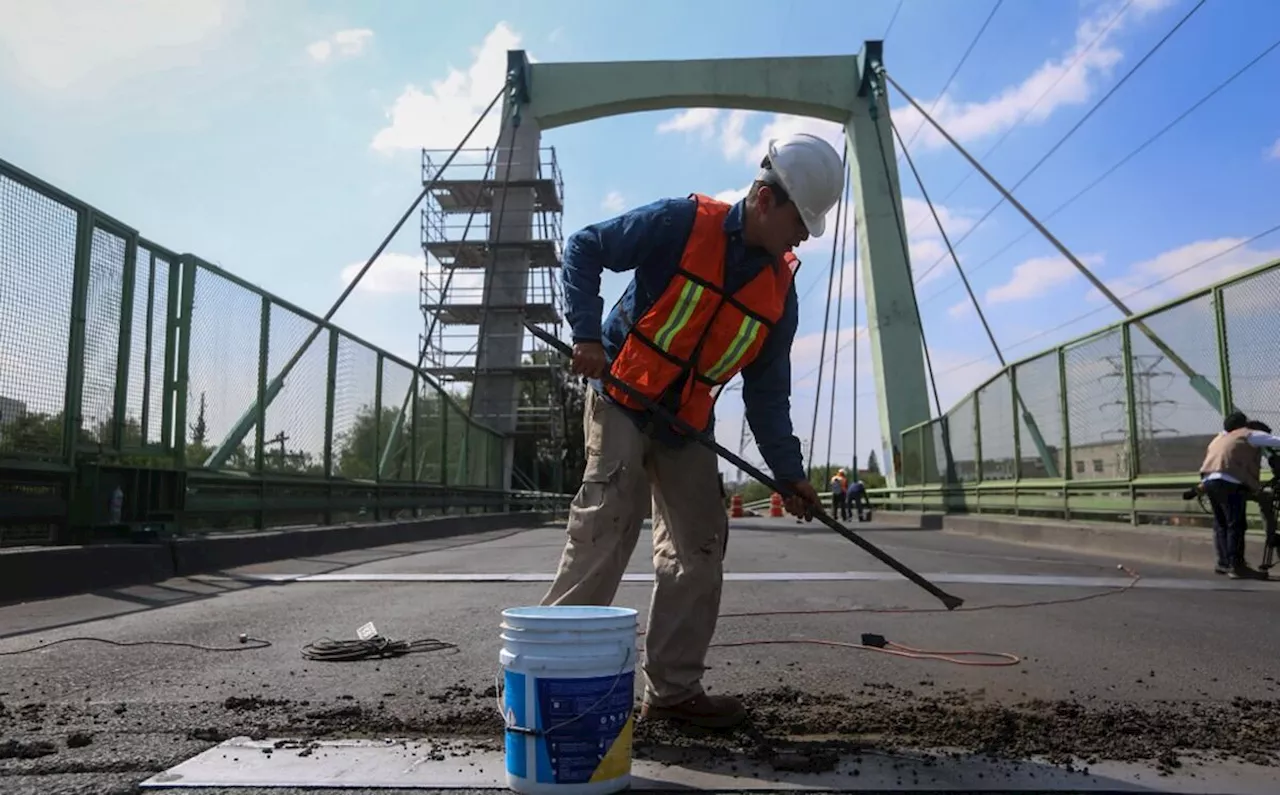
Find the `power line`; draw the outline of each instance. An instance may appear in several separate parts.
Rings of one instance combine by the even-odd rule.
[[[1200,0],[1197,4],[1180,19],[1114,86],[1077,121],[1075,125],[1063,136],[1016,182],[1008,189],[1011,194],[1031,176],[1069,139],[1172,37],[1208,0]],[[954,245],[959,246],[979,228],[998,209],[1005,203],[1006,199],[1002,196]],[[920,281],[945,259],[947,255],[943,255],[920,276]]]
[[[1147,292],[1174,279],[1266,237],[1280,231],[1280,223],[1269,228],[1184,268],[1125,294],[1121,299],[1126,300]],[[1068,327],[1108,309],[1110,305],[1104,305],[1073,318],[1050,329],[1042,331],[1005,346],[1006,351],[1018,348]],[[940,372],[938,376],[946,375],[992,358],[994,356],[989,354],[965,362]],[[848,345],[855,344],[860,332],[853,340],[837,349],[832,355],[836,355]],[[803,380],[818,369],[815,367],[797,380]],[[865,395],[874,394],[873,390],[859,393]]]
[[[887,39],[896,21],[904,3],[904,0],[899,0],[884,33],[881,37],[882,41]]]
[[[1186,14],[1096,103],[1084,115],[1067,133],[1063,136],[1016,182],[1009,188],[1010,192],[1016,190],[1031,176],[1098,110],[1159,50],[1207,0],[1202,0]],[[958,247],[979,228],[998,209],[1003,205],[1006,200],[1003,196],[954,244]],[[943,255],[921,274],[915,285],[919,283],[947,257]]]
[[[1128,0],[1085,47],[1079,50],[1067,67],[1056,78],[1004,133],[980,158],[985,161],[996,151],[1029,116],[1057,87],[1069,74],[1073,73],[1080,62],[1110,31],[1123,16],[1135,0]],[[939,202],[944,203],[949,199],[972,177],[974,172],[968,171]],[[908,232],[909,237],[926,219],[922,218]]]
[[[950,86],[988,27],[993,18],[1003,3],[1003,0],[997,0],[980,28],[972,39],[966,50],[946,81],[930,108],[928,113],[932,114]],[[922,118],[919,124],[908,141],[903,146],[904,153],[917,137],[924,126],[926,120]],[[902,155],[898,155],[898,162],[901,162]]]
[[[1213,97],[1279,47],[1280,39],[1277,39],[1263,51],[1207,93],[1157,132],[1127,154],[1091,182],[1044,217],[1043,221],[1047,221],[1072,204],[1117,171],[1129,161],[1188,117]],[[969,269],[970,276],[989,264],[1036,230],[1029,228],[1022,233],[980,264]],[[952,282],[923,300],[922,304],[928,303],[950,290],[956,282]]]

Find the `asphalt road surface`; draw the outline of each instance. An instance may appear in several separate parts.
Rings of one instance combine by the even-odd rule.
[[[800,525],[789,519],[742,519],[732,525],[721,619],[705,680],[711,692],[742,694],[753,712],[749,727],[729,734],[683,732],[663,725],[637,728],[635,759],[669,770],[723,771],[756,764],[753,776],[828,775],[827,788],[925,789],[940,780],[1029,791],[1074,777],[1079,790],[1130,786],[1139,791],[1269,792],[1280,756],[1280,685],[1275,658],[1280,582],[1234,582],[1205,571],[1043,550],[937,532],[854,524],[870,540],[967,602],[949,614],[933,598],[818,523]],[[208,576],[0,608],[0,790],[6,793],[133,792],[144,781],[231,738],[327,740],[394,737],[456,738],[478,755],[500,750],[501,722],[494,703],[501,609],[539,602],[562,549],[564,527],[555,525],[261,564]],[[384,637],[440,640],[453,647],[384,660],[340,663],[306,661],[300,648],[321,638],[351,639],[370,620]],[[982,666],[908,657],[856,647],[864,632],[916,649],[1005,653]],[[647,615],[652,567],[644,535],[616,601]],[[16,655],[10,653],[73,637],[200,644],[226,652],[155,644],[126,646],[79,640]]]

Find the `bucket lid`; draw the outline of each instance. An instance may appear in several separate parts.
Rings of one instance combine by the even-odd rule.
[[[509,608],[502,611],[503,619],[528,620],[550,620],[565,621],[603,619],[635,619],[639,612],[630,608],[606,606],[569,606],[534,606]]]

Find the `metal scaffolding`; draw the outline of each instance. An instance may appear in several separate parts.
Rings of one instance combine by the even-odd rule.
[[[443,174],[440,166],[448,152],[422,151],[423,184],[439,176],[421,213],[421,242],[426,262],[420,277],[420,303],[426,326],[420,340],[424,369],[445,384],[466,384],[479,391],[479,379],[512,379],[518,396],[514,402],[484,400],[473,403],[473,415],[514,436],[559,442],[565,434],[558,375],[562,363],[521,326],[491,321],[514,314],[560,337],[563,323],[563,304],[559,287],[562,246],[563,179],[552,147],[537,148],[537,164],[520,170],[531,177],[512,177],[504,165],[513,156],[505,145],[496,154],[491,148],[463,150]]]

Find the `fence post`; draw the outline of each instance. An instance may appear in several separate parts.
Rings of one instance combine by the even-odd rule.
[[[419,394],[420,384],[418,371],[415,369],[411,374],[411,388],[412,396],[410,402],[411,417],[409,446],[410,454],[410,480],[415,484],[420,483],[420,463],[418,459],[418,421],[420,409],[419,400]]]
[[[323,468],[326,485],[325,489],[326,499],[324,514],[325,524],[332,524],[333,481],[333,437],[338,339],[337,333],[332,327],[328,327],[327,381],[326,385],[323,454],[324,459]],[[320,341],[318,335],[316,341]]]
[[[176,443],[174,435],[177,347],[179,335],[179,308],[181,303],[183,263],[181,258],[173,257],[167,261],[168,271],[166,299],[165,342],[164,368],[162,385],[163,397],[161,408],[161,444],[164,449],[172,451]]]
[[[1016,483],[1022,479],[1022,473],[1020,439],[1020,416],[1018,410],[1019,405],[1016,366],[1008,365],[1007,369],[1010,392],[1011,417],[1013,432],[1013,479]],[[1015,515],[1017,515],[1017,497],[1015,488]]]
[[[1137,476],[1140,469],[1140,445],[1137,418],[1135,388],[1135,376],[1133,363],[1131,339],[1131,327],[1128,322],[1121,325],[1122,355],[1125,393],[1126,423],[1128,442],[1128,454],[1127,479],[1131,480]],[[1136,524],[1136,512],[1132,517]]]
[[[1222,287],[1215,287],[1212,291],[1215,317],[1215,324],[1219,356],[1220,392],[1221,400],[1220,411],[1224,417],[1232,412],[1234,405],[1234,398],[1231,384],[1228,335],[1225,311],[1224,292]]]
[[[63,459],[70,466],[74,466],[82,421],[82,413],[87,305],[95,216],[93,209],[82,207],[77,210],[77,231],[73,269],[73,284],[67,357],[63,415]]]
[[[133,311],[136,289],[137,234],[132,233],[124,234],[125,252],[122,271],[121,298],[119,318],[115,380],[111,428],[111,448],[118,452],[124,448],[125,416],[127,412],[132,345]]]
[[[1063,515],[1066,520],[1070,520],[1071,516],[1069,495],[1070,483],[1073,478],[1073,464],[1071,451],[1068,388],[1066,361],[1066,350],[1063,346],[1056,349],[1055,357],[1057,361],[1059,374],[1059,399],[1062,427],[1063,453],[1062,477],[1063,481]]]
[[[147,302],[145,316],[145,327],[143,369],[143,400],[141,408],[140,431],[140,445],[145,449],[149,444],[149,426],[151,414],[150,407],[152,395],[151,384],[152,354],[154,342],[153,325],[154,321],[155,287],[155,251],[149,251],[147,277]]]
[[[180,257],[182,272],[181,296],[179,304],[179,315],[175,329],[178,339],[176,354],[176,372],[174,378],[174,459],[176,467],[184,469],[188,466],[185,456],[187,429],[186,421],[188,402],[189,370],[191,322],[194,305],[195,287],[199,269],[196,259],[193,255],[185,254]]]
[[[972,393],[973,411],[974,415],[973,424],[975,459],[975,482],[980,483],[984,481],[984,473],[981,426],[981,409],[980,390],[974,390]]]
[[[257,411],[255,439],[254,464],[256,472],[261,475],[265,466],[265,439],[267,372],[269,367],[270,324],[272,303],[265,294],[261,296],[260,309],[260,327],[256,392]]]
[[[383,373],[384,365],[383,353],[376,351],[375,356],[376,366],[375,383],[374,418],[374,432],[373,463],[375,487],[375,519],[379,520],[384,519],[381,506],[382,500],[382,491],[381,452],[384,448],[382,414]]]

